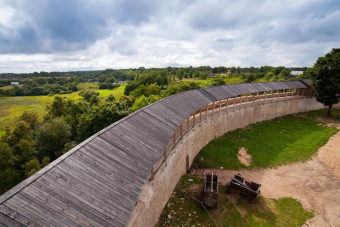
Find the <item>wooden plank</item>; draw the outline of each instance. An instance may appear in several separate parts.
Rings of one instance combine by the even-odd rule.
[[[3,224],[3,226],[14,227],[22,227],[25,226],[20,223],[14,220],[2,213],[0,213],[0,224]]]
[[[114,226],[125,226],[127,219],[122,219],[114,208],[109,205],[109,207],[107,204],[105,200],[104,201],[100,198],[95,199],[89,194],[90,192],[82,187],[77,185],[77,184],[71,182],[69,183],[59,179],[51,173],[47,173],[44,177],[44,179],[55,185],[61,189],[68,192],[68,194],[72,195],[71,199],[76,203],[80,200],[88,205],[93,206],[94,208],[102,213],[107,216],[104,220],[110,220],[110,222],[114,222]]]
[[[108,206],[114,206],[117,210],[121,210],[130,209],[138,197],[136,196],[124,196],[117,194],[117,192],[113,190],[109,187],[104,184],[108,182],[94,181],[94,178],[90,178],[80,172],[78,172],[74,169],[68,168],[66,172],[62,169],[58,168],[56,174],[61,174],[63,178],[67,180],[68,183],[76,185],[80,188],[82,188],[88,192],[92,195],[96,195],[95,199],[100,198],[104,199]],[[66,165],[64,168],[67,169]]]
[[[36,223],[35,222],[14,210],[6,206],[1,204],[0,207],[0,213],[2,213],[9,217],[10,218],[20,223],[25,226],[32,227],[40,227],[42,226]]]
[[[102,226],[97,223],[90,220],[86,217],[78,212],[75,212],[68,207],[61,203],[48,196],[47,197],[43,197],[40,193],[42,192],[38,192],[30,187],[26,187],[22,192],[29,196],[33,199],[35,204],[38,202],[44,206],[45,207],[46,206],[49,211],[53,213],[57,213],[61,217],[63,217],[62,220],[69,220],[69,224],[72,226],[90,226],[90,225],[102,227]]]
[[[36,200],[29,195],[22,191],[20,191],[17,195],[18,197],[26,202],[27,202],[27,208],[30,209],[35,208],[38,215],[43,218],[48,220],[50,222],[57,226],[75,226],[80,227],[81,225],[64,216],[42,203]]]
[[[108,206],[113,207],[118,210],[122,210],[123,211],[127,209],[131,209],[134,203],[137,199],[139,195],[133,196],[123,196],[118,194],[108,186],[104,185],[108,183],[108,180],[104,181],[105,182],[96,181],[95,182],[93,178],[89,178],[86,174],[82,173],[75,168],[73,169],[69,168],[65,165],[63,169],[59,168],[55,169],[55,176],[60,178],[60,179],[65,181],[71,185],[75,185],[79,188],[83,189],[84,191],[89,193],[89,196],[93,196],[95,195],[94,199],[103,199]],[[78,163],[74,163],[75,165]]]
[[[144,180],[143,180],[146,175],[148,175],[149,171],[144,171],[141,166],[139,166],[129,170],[126,166],[121,163],[116,159],[115,154],[111,154],[107,152],[91,152],[91,150],[86,149],[82,149],[84,152],[81,154],[75,154],[76,158],[73,160],[79,160],[79,162],[83,163],[90,166],[94,169],[104,172],[113,177],[117,180],[119,180],[124,176],[127,180],[131,179],[131,183],[143,184]]]
[[[61,197],[55,197],[49,194],[35,186],[31,185],[30,187],[25,189],[26,193],[28,193],[32,196],[38,201],[47,205],[51,208],[57,211],[67,217],[68,217],[73,220],[82,225],[89,226],[93,226],[100,227],[109,225],[110,224],[104,221],[98,224],[98,220],[96,220],[92,219],[84,214],[85,213],[83,208],[78,206],[78,210],[73,208],[69,204],[62,202],[63,200],[58,199]]]
[[[6,201],[4,205],[16,211],[35,222],[43,226],[60,226],[60,223],[56,224],[52,221],[50,219],[49,215],[45,216],[42,217],[42,211],[37,208],[33,206],[29,205],[29,203],[21,199],[19,196],[15,195],[11,199]]]
[[[71,195],[66,191],[50,183],[48,180],[43,179],[37,181],[33,183],[35,185],[34,186],[47,193],[61,202],[74,209],[75,210],[79,211],[83,214],[92,219],[103,225],[109,225],[107,224],[115,225],[117,224],[113,219],[108,216],[110,214],[108,214],[94,206],[93,204],[81,198],[77,200]]]

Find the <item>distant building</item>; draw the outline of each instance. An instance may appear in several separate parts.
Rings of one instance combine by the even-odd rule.
[[[304,73],[304,71],[291,71],[290,75],[288,76],[290,77],[294,77],[294,78]]]
[[[11,85],[19,85],[19,82],[11,82]]]
[[[209,79],[210,78],[216,77],[215,73],[210,72],[208,75]]]
[[[229,70],[228,69],[227,74],[230,74],[231,72],[231,70]]]
[[[126,81],[119,81],[119,82],[122,86],[125,82]]]

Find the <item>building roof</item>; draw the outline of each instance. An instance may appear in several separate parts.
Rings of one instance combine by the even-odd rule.
[[[300,75],[304,73],[304,71],[291,71],[290,75],[296,76]]]
[[[168,97],[135,112],[97,133],[80,144],[10,190],[0,197],[0,224],[7,226],[79,226],[87,224],[95,226],[126,226],[130,219],[135,205],[143,186],[148,179],[152,167],[163,152],[175,131],[186,118],[203,106],[215,101],[249,93],[281,89],[308,88],[306,84],[300,81],[255,83],[244,84],[226,85],[188,91]]]

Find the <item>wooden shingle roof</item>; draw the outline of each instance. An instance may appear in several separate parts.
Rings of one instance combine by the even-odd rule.
[[[143,186],[148,179],[151,168],[162,153],[170,140],[174,132],[185,119],[200,108],[215,101],[249,93],[282,89],[308,88],[307,84],[300,81],[257,83],[246,84],[226,85],[188,91],[165,98],[126,117],[97,133],[10,190],[0,197],[0,226],[81,226],[85,225],[100,226],[125,226],[129,221],[132,212]]]

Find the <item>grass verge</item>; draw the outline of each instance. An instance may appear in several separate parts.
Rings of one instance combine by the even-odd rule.
[[[334,127],[326,127],[318,121],[309,116],[316,116],[321,117],[322,111],[313,111],[306,113],[302,116],[287,116],[251,125],[248,127],[229,132],[222,136],[216,139],[211,141],[208,145],[203,148],[195,158],[194,163],[200,167],[233,169],[260,167],[273,167],[294,162],[305,161],[309,159],[316,153],[318,149],[326,143],[332,135],[333,135],[339,130]],[[247,167],[239,162],[237,156],[238,152],[241,147],[248,149],[248,153],[252,156],[252,161],[251,166]]]
[[[56,95],[54,96],[27,96],[5,97],[0,97],[0,130],[7,126],[13,126],[14,121],[25,111],[34,111],[38,113],[39,117],[42,117],[46,112],[46,106],[51,103]],[[117,99],[123,95],[124,95],[124,90],[126,85],[123,85],[113,90],[98,90],[93,83],[87,84],[89,85],[84,84],[80,85],[85,89],[90,89],[88,90],[94,89],[95,91],[100,93],[99,97],[102,98],[108,97],[111,93]],[[57,95],[62,97],[74,100],[79,100],[83,98],[77,94],[80,92],[74,92],[70,94]]]
[[[219,209],[208,209],[209,213],[219,226],[301,226],[308,219],[313,217],[313,212],[304,210],[300,202],[291,198],[282,198],[278,200],[265,198],[261,196],[255,205],[251,205],[243,197],[239,197],[236,203],[232,203],[228,198],[234,194],[227,195],[223,186],[219,186]],[[202,200],[202,189],[204,180],[193,176],[184,175],[179,182],[176,187],[173,194],[166,205],[162,213],[156,226],[160,227],[165,226],[216,226],[202,206],[183,191],[186,191],[198,200]],[[194,180],[188,183],[189,178]]]

